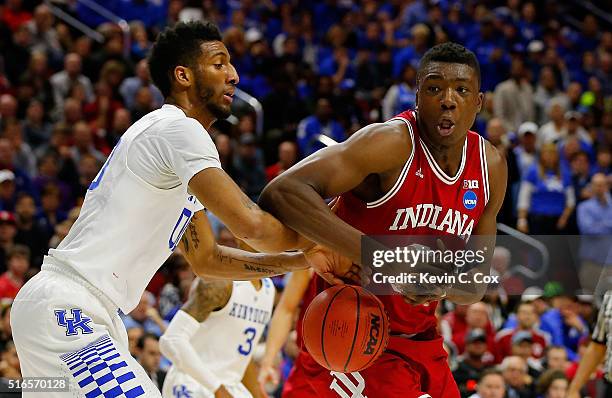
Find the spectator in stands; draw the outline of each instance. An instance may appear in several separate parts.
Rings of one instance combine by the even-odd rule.
[[[61,189],[55,182],[49,182],[43,186],[40,195],[40,209],[36,217],[39,224],[46,232],[48,237],[52,237],[56,226],[67,218],[66,212],[60,209],[61,199]]]
[[[343,141],[345,137],[343,128],[334,118],[333,110],[330,101],[325,98],[320,98],[317,102],[315,115],[310,116],[302,120],[299,124],[297,134],[298,140],[298,144],[300,151],[303,156],[308,156],[324,146],[317,139],[319,135],[324,135],[338,142]]]
[[[528,374],[528,368],[525,360],[517,356],[511,356],[504,358],[500,366],[503,376],[507,386],[507,398],[531,398],[533,389],[533,380]]]
[[[14,299],[18,292],[25,282],[26,273],[30,267],[30,250],[26,246],[15,244],[8,252],[6,256],[7,267],[7,271],[0,276],[0,300],[7,298],[10,299]]]
[[[596,163],[593,170],[594,173],[603,173],[606,177],[609,184],[612,182],[612,154],[610,145],[612,145],[612,136],[607,146],[603,142],[597,150],[596,157]]]
[[[143,328],[139,326],[131,326],[133,327],[127,328],[128,346],[129,351],[133,358],[137,358],[138,350],[137,346],[138,342],[145,333]]]
[[[35,175],[36,169],[36,159],[31,147],[23,139],[23,132],[22,125],[15,120],[7,125],[3,132],[3,136],[10,141],[14,152],[13,159],[14,166],[19,169],[24,171],[29,176]]]
[[[3,302],[0,303],[0,346],[2,346],[12,339],[12,330],[10,322],[10,312],[12,304],[12,300],[7,300],[9,303]]]
[[[563,371],[555,370],[548,370],[541,375],[537,383],[537,387],[536,389],[542,398],[566,398],[569,382]]]
[[[84,76],[81,72],[82,63],[79,55],[75,53],[68,53],[64,59],[64,69],[51,76],[50,80],[54,93],[54,102],[57,110],[64,109],[64,103],[65,99],[68,95],[70,88],[76,83],[80,84],[83,88],[85,92],[86,101],[89,102],[93,101],[94,96],[92,84],[88,77]]]
[[[498,361],[512,354],[512,338],[520,332],[527,332],[531,337],[531,351],[528,355],[535,358],[542,358],[545,349],[549,343],[550,337],[548,333],[544,332],[539,329],[539,318],[533,302],[527,302],[523,301],[518,305],[516,313],[517,326],[513,328],[506,328],[499,331],[496,336],[495,341],[495,347],[497,348],[496,357]]]
[[[467,334],[465,338],[465,353],[457,358],[457,367],[454,371],[453,374],[459,388],[462,397],[466,397],[474,393],[475,388],[481,374],[485,368],[491,365],[494,361],[493,355],[487,350],[487,335],[483,329],[472,329]]]
[[[135,98],[133,107],[131,111],[131,116],[132,120],[136,121],[155,109],[154,101],[151,89],[148,87],[143,86],[137,90]]]
[[[172,317],[185,301],[186,297],[181,294],[181,286],[184,281],[188,281],[189,285],[193,281],[194,275],[184,257],[178,254],[172,254],[165,263],[164,267],[168,269],[168,282],[162,288],[159,300],[159,311],[162,318],[169,321]]]
[[[63,55],[63,50],[58,38],[57,30],[53,29],[54,21],[54,17],[51,10],[47,4],[39,4],[34,10],[33,19],[27,23],[27,27],[30,31],[32,39],[32,51],[40,51],[44,53],[52,59],[53,63],[58,63],[61,59]]]
[[[403,66],[403,68],[401,72],[399,82],[391,86],[387,91],[383,99],[382,104],[383,120],[389,120],[394,116],[408,109],[415,109],[416,91],[416,67],[409,63]]]
[[[7,125],[14,122],[18,122],[17,115],[18,104],[16,99],[13,95],[9,94],[4,94],[0,96],[0,130],[4,130]]]
[[[546,66],[541,69],[538,84],[534,96],[534,100],[536,108],[536,123],[543,125],[548,121],[548,117],[553,118],[549,110],[552,108],[552,100],[557,98],[557,102],[562,107],[561,112],[561,116],[567,109],[563,108],[567,103],[567,99],[564,98],[564,94],[558,87],[558,83],[553,68],[549,66]]]
[[[158,88],[154,86],[150,79],[149,69],[147,61],[143,59],[144,60],[139,61],[136,67],[136,76],[126,78],[121,84],[119,89],[125,105],[129,110],[133,110],[135,106],[137,92],[142,87],[148,87],[150,90],[153,97],[153,104],[154,108],[160,107],[163,103],[163,97]]]
[[[77,122],[73,128],[73,135],[74,145],[71,149],[71,157],[78,166],[81,157],[85,154],[89,154],[95,157],[100,163],[104,163],[106,157],[94,147],[91,127],[84,122]]]
[[[8,340],[3,346],[0,355],[0,377],[7,379],[21,379],[21,373],[19,360],[15,346],[12,340]]]
[[[107,142],[108,147],[112,149],[116,145],[120,138],[127,130],[131,126],[132,122],[131,115],[129,111],[125,108],[119,108],[115,113],[113,119],[112,126],[110,131],[105,132],[104,136]]]
[[[42,264],[43,256],[47,254],[49,237],[45,230],[35,221],[36,208],[34,198],[30,195],[26,193],[20,193],[17,198],[15,209],[15,215],[17,230],[15,238],[15,243],[25,245],[29,248],[31,256],[31,264],[37,268]]]
[[[459,330],[453,329],[452,332],[453,333],[452,340],[456,346],[460,354],[464,352],[466,337],[472,329],[480,329],[484,330],[487,336],[487,344],[489,352],[491,353],[495,352],[494,341],[494,333],[492,325],[489,318],[488,305],[482,302],[478,302],[468,306],[465,317],[466,327],[465,331],[463,333]]]
[[[136,358],[149,377],[159,389],[161,392],[166,375],[166,371],[160,369],[161,357],[161,353],[159,347],[159,336],[151,333],[146,333],[138,339],[136,350]]]
[[[591,180],[591,174],[589,156],[586,152],[580,150],[573,155],[569,160],[571,164],[569,164],[571,172],[572,183],[576,197],[577,204],[578,206],[585,200],[589,199],[592,195],[590,184]]]
[[[15,244],[15,237],[17,230],[14,217],[12,213],[4,210],[0,211],[0,272],[5,272],[7,269],[7,264],[8,254]]]
[[[549,101],[548,114],[550,119],[551,120],[542,125],[538,133],[538,145],[541,146],[546,143],[558,143],[563,138],[567,136],[566,120],[564,116],[565,110],[565,104],[561,98],[555,98]]]
[[[571,296],[561,293],[552,297],[552,308],[541,316],[541,329],[551,334],[551,341],[553,345],[561,346],[565,348],[567,352],[567,357],[571,360],[575,360],[579,339],[588,333],[588,328],[585,321],[581,319],[577,312],[577,305],[575,296]]]
[[[22,26],[32,19],[32,14],[23,7],[23,0],[7,0],[4,5],[3,9],[1,10],[0,19],[11,31],[16,31],[18,27]]]
[[[494,115],[502,119],[507,130],[516,132],[522,123],[535,120],[533,89],[529,81],[524,64],[523,58],[515,57],[512,60],[509,79],[504,81],[496,86],[494,94]]]
[[[292,166],[297,162],[298,156],[298,151],[296,143],[292,141],[282,141],[278,147],[278,162],[266,168],[266,177],[268,182]]]
[[[478,382],[477,389],[477,393],[470,396],[469,398],[505,398],[506,390],[505,380],[504,377],[500,371],[493,368],[494,369],[488,369],[483,372]]]
[[[518,167],[522,178],[526,176],[527,171],[533,166],[536,160],[536,135],[538,131],[538,126],[532,122],[523,122],[518,129],[518,134],[519,142],[513,149]]]
[[[241,188],[251,199],[255,201],[266,183],[266,178],[265,169],[261,152],[256,145],[256,137],[251,133],[244,133],[239,140],[239,147],[233,163],[235,172],[235,177],[236,182]]]
[[[547,144],[542,147],[537,164],[531,167],[521,184],[518,201],[518,217],[517,228],[524,233],[541,234],[556,234],[564,231],[575,205],[575,196],[569,174],[560,167],[558,150],[555,144]]]
[[[608,181],[603,173],[597,173],[592,176],[591,189],[593,197],[579,204],[577,212],[577,221],[580,233],[587,236],[581,240],[580,254],[581,266],[579,275],[582,287],[589,292],[595,293],[598,282],[608,280],[612,275],[612,269],[609,265],[608,250],[612,245],[612,241],[609,236],[612,235],[612,198],[610,194]]]
[[[102,129],[103,131],[107,131],[111,129],[114,113],[119,109],[123,107],[121,102],[114,98],[111,87],[106,81],[102,80],[95,84],[95,96],[94,101],[86,104],[83,108],[83,115],[85,120],[95,129]]]
[[[519,331],[513,335],[511,341],[511,355],[520,357],[524,360],[528,367],[528,374],[533,380],[537,379],[543,370],[541,362],[532,356],[534,341],[531,332],[527,331]]]
[[[16,198],[17,198],[13,172],[9,170],[5,169],[0,171],[0,210],[6,210],[10,211],[14,210]]]
[[[22,103],[28,102],[26,96],[30,97],[29,102],[36,100],[40,101],[44,106],[42,114],[39,118],[41,121],[44,116],[46,109],[48,113],[55,108],[53,88],[49,80],[52,72],[48,64],[48,59],[46,54],[41,51],[33,51],[31,55],[27,69],[20,74],[19,83]],[[23,93],[26,86],[31,92]],[[26,113],[26,119],[30,117]],[[30,144],[36,145],[35,141]]]
[[[562,346],[554,345],[547,347],[544,358],[543,363],[545,369],[558,371],[565,372],[568,368],[570,364],[568,357],[566,348]]]
[[[134,327],[142,327],[145,333],[150,333],[159,337],[167,329],[167,324],[160,316],[157,310],[155,309],[154,304],[155,299],[151,293],[146,290],[141,297],[140,301],[133,311],[123,317],[123,322],[128,330]]]
[[[43,103],[37,99],[32,99],[28,105],[23,123],[24,140],[29,143],[34,150],[40,145],[49,141],[51,137],[52,127],[45,118],[45,109]]]
[[[475,31],[471,38],[467,40],[467,47],[474,52],[478,59],[482,76],[481,91],[485,92],[494,90],[496,86],[508,72],[511,61],[508,53],[504,51],[504,43],[502,35],[498,34],[494,25],[494,18],[488,12],[479,21],[479,29]]]

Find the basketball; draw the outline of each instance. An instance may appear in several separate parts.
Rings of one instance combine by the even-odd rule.
[[[319,364],[329,370],[346,373],[362,370],[373,364],[378,357],[382,354],[388,342],[389,334],[389,321],[382,302],[373,294],[358,286],[340,285],[327,289],[316,296],[305,312],[303,326],[303,338],[306,349]]]

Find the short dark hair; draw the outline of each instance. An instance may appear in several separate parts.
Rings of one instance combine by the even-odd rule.
[[[136,346],[139,349],[144,349],[145,344],[148,339],[152,339],[156,341],[159,341],[159,337],[151,332],[147,332],[138,338]]]
[[[218,27],[213,23],[209,21],[190,21],[188,22],[180,22],[169,28],[167,28],[159,34],[151,50],[148,60],[151,78],[153,82],[160,90],[166,98],[170,93],[172,80],[171,75],[176,66],[181,65],[191,67],[196,59],[201,53],[200,47],[203,42],[214,41],[221,41],[222,37]]]
[[[470,66],[476,73],[479,85],[480,86],[481,77],[479,63],[474,53],[461,45],[453,42],[447,42],[435,46],[428,50],[420,60],[417,76],[417,80],[420,81],[422,73],[429,63],[433,62],[454,63],[464,64]]]
[[[503,375],[501,371],[498,368],[494,367],[493,368],[489,368],[483,371],[480,376],[478,382],[481,383],[487,376],[494,375],[500,376],[503,380]]]

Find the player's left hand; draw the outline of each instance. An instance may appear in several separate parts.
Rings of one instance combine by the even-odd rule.
[[[307,260],[311,267],[327,282],[333,285],[340,284],[344,284],[343,278],[359,284],[367,284],[367,276],[358,265],[353,264],[349,259],[320,245],[317,245],[304,252]]]

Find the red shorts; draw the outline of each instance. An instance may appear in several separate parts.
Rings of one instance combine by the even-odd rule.
[[[309,397],[330,398],[460,398],[460,394],[447,362],[447,354],[444,350],[441,337],[426,341],[418,341],[392,336],[386,351],[373,365],[364,370],[347,374],[331,372],[317,364],[306,351],[301,351],[283,389],[282,398],[305,398]]]

